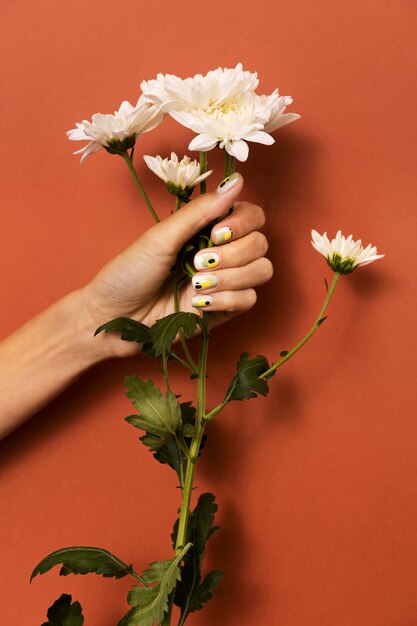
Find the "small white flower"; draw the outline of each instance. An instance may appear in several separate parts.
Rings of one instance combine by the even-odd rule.
[[[182,200],[187,201],[196,185],[206,179],[212,173],[212,169],[202,174],[200,172],[200,163],[196,160],[191,160],[189,156],[184,156],[180,161],[176,154],[172,151],[170,158],[163,159],[158,155],[155,157],[144,155],[144,159],[147,165],[166,185],[168,191]]]
[[[338,231],[335,238],[330,242],[325,232],[322,236],[316,231],[312,229],[312,244],[314,248],[326,258],[328,264],[334,272],[342,274],[349,274],[357,267],[368,264],[385,256],[383,255],[378,255],[376,247],[370,244],[364,249],[361,240],[354,241],[352,235],[346,238],[342,235],[341,231]]]
[[[289,96],[280,96],[277,89],[272,94],[268,95],[256,95],[256,104],[259,117],[268,116],[265,122],[264,129],[267,133],[271,133],[279,128],[300,118],[300,115],[293,113],[285,113],[286,107],[292,103],[293,99]]]
[[[165,115],[141,95],[136,105],[132,105],[127,101],[123,101],[120,107],[113,115],[97,113],[92,116],[91,122],[84,120],[80,123],[76,123],[76,128],[66,132],[69,140],[89,140],[88,144],[73,154],[82,154],[81,161],[82,163],[89,155],[104,147],[110,153],[120,154],[133,147],[137,136],[150,131],[160,124]]]

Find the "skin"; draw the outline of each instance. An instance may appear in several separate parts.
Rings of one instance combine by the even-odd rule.
[[[271,263],[265,256],[268,246],[265,236],[259,232],[265,220],[261,207],[237,199],[244,184],[240,175],[238,182],[225,193],[215,192],[198,197],[165,220],[151,228],[129,247],[103,267],[88,285],[67,295],[34,318],[0,344],[0,391],[2,399],[2,410],[0,416],[0,439],[5,436],[50,401],[84,372],[98,362],[115,357],[128,357],[140,352],[141,346],[135,343],[120,341],[118,333],[93,335],[98,326],[116,317],[130,317],[150,326],[158,319],[174,311],[170,271],[182,246],[196,233],[213,220],[226,214],[230,206],[234,206],[233,213],[218,223],[211,233],[215,242],[215,230],[228,225],[234,233],[230,241],[198,253],[216,251],[220,261],[216,268],[199,272],[216,274],[219,283],[215,288],[200,290],[199,294],[210,293],[214,303],[206,310],[210,312],[210,325],[215,326],[251,308],[256,302],[255,287],[269,281],[273,272]],[[190,303],[196,292],[189,282],[179,294],[180,310],[197,312]]]

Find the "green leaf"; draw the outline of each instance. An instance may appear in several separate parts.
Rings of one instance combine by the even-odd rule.
[[[30,581],[39,574],[44,574],[55,566],[61,564],[63,566],[59,573],[62,577],[69,574],[82,574],[95,573],[107,577],[121,578],[133,572],[132,565],[128,565],[106,550],[99,548],[83,546],[74,546],[60,549],[51,553],[37,564],[31,575]]]
[[[260,355],[250,360],[247,352],[241,355],[239,360],[236,365],[237,371],[232,380],[226,394],[226,401],[247,399],[256,397],[258,394],[266,396],[269,390],[266,380],[259,378],[262,373],[269,369],[269,365],[267,360],[264,356]]]
[[[62,594],[59,599],[55,601],[53,605],[48,609],[47,614],[48,622],[44,622],[41,626],[83,626],[84,620],[79,602],[75,602],[71,604],[72,596],[67,594]]]
[[[317,322],[317,327],[321,326],[321,325],[327,318],[327,316],[323,317]]]
[[[176,439],[172,438],[169,440],[147,433],[139,438],[144,445],[148,446],[154,454],[154,458],[162,464],[167,464],[175,470],[178,476],[181,485],[182,485],[186,467],[187,459],[177,443]],[[180,404],[183,428],[188,427],[193,428],[195,420],[196,409],[192,406],[191,402],[185,402]],[[205,441],[205,437],[203,437],[202,445],[200,447],[201,451]],[[181,435],[188,439],[187,435],[182,431]]]
[[[284,350],[280,352],[280,357],[284,357],[288,355],[289,351],[288,350]]]
[[[213,570],[206,575],[203,581],[193,594],[188,605],[187,615],[192,612],[202,609],[204,604],[213,598],[212,592],[220,583],[223,577],[224,573],[222,570]]]
[[[150,563],[151,569],[144,570],[143,576],[144,580],[150,585],[157,584],[148,588],[136,586],[128,593],[128,603],[134,607],[120,620],[118,626],[154,626],[152,625],[160,626],[164,619],[164,615],[168,608],[168,598],[174,587],[181,575],[179,566],[185,555],[192,545],[189,543],[184,548],[174,559]]]
[[[210,493],[204,493],[199,498],[196,508],[190,515],[187,533],[187,540],[193,545],[186,555],[181,570],[181,579],[176,588],[174,603],[181,608],[181,614],[187,616],[191,612],[201,609],[203,604],[212,597],[211,591],[219,584],[223,573],[219,570],[214,571],[207,575],[201,584],[201,573],[203,557],[207,542],[212,535],[219,529],[214,524],[214,519],[217,508],[214,495]],[[178,519],[172,535],[173,542],[175,542],[178,528]]]
[[[131,401],[134,407],[140,412],[139,415],[132,415],[127,417],[126,420],[135,427],[143,430],[150,434],[155,435],[163,439],[174,437],[176,432],[180,430],[182,424],[180,406],[176,397],[171,390],[167,391],[164,398],[160,389],[149,379],[143,380],[136,376],[126,376],[125,381],[128,391],[126,395]]]
[[[158,320],[151,328],[153,339],[153,349],[155,357],[159,357],[165,352],[169,352],[172,344],[181,328],[184,332],[185,336],[189,338],[195,335],[197,324],[205,331],[205,324],[201,317],[193,313],[180,312],[176,312]]]
[[[149,327],[132,319],[123,317],[119,317],[108,322],[102,325],[95,331],[94,336],[103,331],[107,333],[115,331],[121,331],[121,340],[134,341],[141,343],[145,343],[152,340],[152,335]]]

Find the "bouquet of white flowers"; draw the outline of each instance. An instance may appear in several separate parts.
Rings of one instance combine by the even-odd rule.
[[[269,381],[278,369],[308,341],[326,318],[325,314],[339,277],[382,257],[372,245],[363,248],[361,243],[338,232],[333,240],[312,230],[312,244],[326,259],[334,274],[322,307],[311,329],[293,349],[282,352],[272,363],[263,355],[252,357],[244,351],[238,359],[235,373],[218,406],[206,407],[207,367],[211,297],[210,291],[216,284],[217,256],[212,247],[232,239],[231,228],[217,228],[215,242],[210,237],[211,228],[205,228],[183,247],[172,270],[172,290],[175,312],[158,320],[150,327],[134,319],[116,318],[99,327],[96,332],[121,332],[121,340],[141,343],[147,356],[161,360],[166,389],[160,390],[151,379],[144,380],[136,376],[126,377],[127,395],[137,413],[126,418],[129,424],[143,432],[140,439],[157,461],[170,467],[177,473],[181,496],[179,515],[173,526],[172,549],[166,560],[154,562],[140,574],[106,549],[82,546],[67,547],[51,553],[34,568],[31,579],[60,564],[60,575],[93,573],[116,578],[131,576],[135,583],[127,598],[130,609],[119,621],[118,626],[169,626],[174,618],[173,606],[178,606],[178,626],[182,626],[192,613],[201,609],[210,598],[224,573],[219,569],[203,574],[203,557],[208,539],[219,528],[213,524],[217,507],[213,493],[204,493],[192,504],[195,467],[205,445],[207,425],[215,419],[228,403],[267,395]],[[180,159],[173,151],[169,157],[143,155],[146,164],[164,183],[168,191],[175,196],[175,210],[181,210],[199,184],[201,194],[206,192],[206,180],[212,171],[207,169],[207,153],[216,147],[224,151],[224,179],[220,187],[230,188],[237,180],[236,161],[246,161],[249,152],[248,141],[271,145],[275,140],[270,133],[300,117],[285,110],[292,102],[292,97],[279,95],[278,90],[269,95],[257,95],[258,74],[244,71],[240,63],[235,68],[221,68],[189,78],[158,74],[157,79],[141,82],[142,93],[134,106],[125,100],[113,115],[97,113],[68,132],[69,139],[89,142],[75,154],[81,154],[81,161],[102,148],[123,158],[154,220],[159,223],[159,218],[141,182],[133,160],[138,137],[158,126],[167,114],[196,134],[188,148],[200,152],[198,161],[186,156]],[[81,626],[84,621],[80,605],[64,593],[48,610],[48,621],[43,626]],[[173,360],[180,363],[196,383],[196,407],[190,402],[179,402],[179,396],[171,389],[169,366]],[[180,293],[191,282],[195,292],[192,302],[195,312],[180,310]],[[200,342],[198,361],[194,360],[187,344],[195,336]],[[198,251],[199,263],[192,262]]]

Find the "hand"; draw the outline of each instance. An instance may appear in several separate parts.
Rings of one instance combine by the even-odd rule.
[[[229,207],[234,206],[233,213],[223,219],[213,227],[211,236],[216,245],[198,252],[193,260],[198,273],[179,292],[180,311],[195,311],[202,308],[210,312],[209,321],[210,326],[215,326],[242,312],[249,310],[256,302],[255,287],[269,280],[273,274],[272,263],[264,257],[268,247],[266,237],[257,230],[263,226],[265,219],[261,208],[247,202],[236,200],[243,187],[243,178],[236,174],[214,192],[200,196],[163,221],[150,228],[133,244],[105,266],[82,291],[82,299],[90,317],[92,330],[116,317],[129,317],[150,326],[158,319],[174,312],[171,270],[182,247],[190,238],[214,220],[227,213]],[[129,342],[122,342],[113,335],[106,335],[107,356],[130,356],[139,350],[138,346]]]

